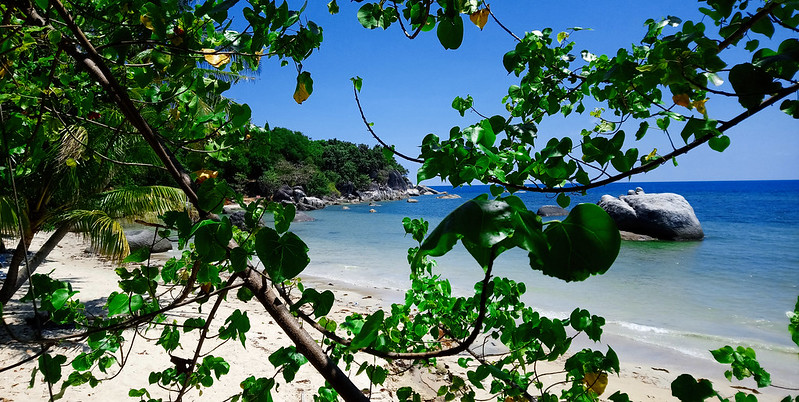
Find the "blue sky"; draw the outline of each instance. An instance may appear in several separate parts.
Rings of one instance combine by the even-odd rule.
[[[297,74],[293,65],[280,68],[276,60],[266,60],[256,80],[237,84],[226,95],[251,106],[254,124],[285,127],[301,132],[314,139],[337,138],[357,143],[376,144],[362,123],[354,98],[350,76],[363,77],[361,100],[367,117],[381,137],[404,153],[415,156],[422,138],[430,132],[445,137],[452,126],[466,127],[480,119],[469,111],[464,118],[450,107],[453,97],[471,95],[475,100],[475,107],[484,115],[505,114],[501,99],[518,79],[507,73],[502,65],[502,55],[515,46],[515,41],[491,19],[482,32],[466,18],[464,44],[457,50],[443,50],[433,31],[421,34],[414,40],[407,40],[398,26],[370,31],[359,25],[355,14],[362,3],[339,1],[341,12],[331,17],[327,10],[326,1],[310,1],[303,16],[323,27],[323,44],[304,64],[303,68],[312,74],[315,92],[300,106],[292,100]],[[491,3],[492,11],[506,26],[520,36],[529,31],[550,27],[556,32],[577,26],[593,29],[572,33],[576,53],[585,48],[595,54],[615,54],[618,48],[628,48],[646,33],[642,23],[648,18],[658,19],[671,15],[698,22],[703,17],[696,9],[703,4],[685,1],[630,1],[592,2],[563,0],[556,2],[505,1]],[[632,181],[799,179],[799,123],[773,107],[728,131],[733,144],[721,154],[704,147],[678,158],[679,167],[667,164],[652,172],[635,177]],[[566,119],[555,117],[539,126],[539,144],[552,137],[577,136],[580,128],[592,126],[591,117],[587,114]],[[706,106],[711,119],[726,120],[743,111],[736,101],[711,97]],[[670,149],[666,136],[651,129],[644,141],[626,145],[638,147],[642,155],[657,147],[662,155]],[[408,176],[415,182],[416,164],[402,162],[412,173]],[[671,136],[680,142],[678,131]],[[776,49],[778,41],[768,47]],[[296,9],[302,4],[290,3]],[[427,184],[439,184],[428,179]]]

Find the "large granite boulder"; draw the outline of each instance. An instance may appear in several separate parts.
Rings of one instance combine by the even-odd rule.
[[[604,195],[598,204],[613,218],[620,230],[648,236],[663,240],[701,240],[704,236],[701,225],[689,203],[680,195],[672,193],[658,193],[646,194],[642,191],[629,195],[624,195],[617,198],[609,195]]]
[[[325,201],[319,198],[315,197],[303,197],[297,205],[298,209],[302,211],[323,209],[326,205]]]
[[[127,239],[130,251],[132,252],[139,249],[146,248],[150,248],[151,253],[156,253],[165,252],[171,250],[173,246],[171,241],[155,234],[153,230],[133,230],[124,232]],[[155,244],[152,243],[155,238]]]

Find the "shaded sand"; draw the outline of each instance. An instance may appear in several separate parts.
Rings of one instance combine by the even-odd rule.
[[[230,364],[230,372],[218,379],[211,389],[191,390],[185,400],[223,401],[240,392],[240,382],[249,376],[268,377],[276,375],[276,370],[268,360],[269,355],[281,347],[290,345],[289,340],[257,302],[243,303],[231,295],[228,303],[223,303],[210,333],[215,334],[225,318],[237,309],[247,313],[252,327],[247,336],[246,348],[238,341],[221,342],[216,339],[207,340],[202,352],[224,357]],[[147,382],[150,371],[160,371],[170,366],[170,357],[155,342],[162,328],[154,328],[146,333],[142,327],[138,334],[131,330],[124,335],[127,341],[124,347],[125,368],[120,374],[118,365],[113,366],[106,374],[95,372],[98,379],[116,377],[93,388],[86,385],[66,389],[63,401],[104,401],[135,400],[127,396],[130,389],[148,388],[152,397],[170,400],[169,393]],[[117,289],[114,265],[84,252],[86,245],[76,235],[68,235],[37,272],[53,272],[53,276],[70,282],[79,293],[76,297],[86,303],[90,312],[98,312],[108,294]],[[679,373],[695,371],[683,365],[648,362],[644,359],[638,363],[623,363],[620,377],[611,376],[605,397],[621,388],[634,400],[655,401],[677,400],[671,396],[670,383]],[[403,375],[390,375],[385,384],[371,388],[372,401],[396,401],[395,392],[399,387],[412,386],[428,400],[435,398],[438,387],[447,384],[449,370],[465,377],[455,357],[438,359],[438,368],[403,370],[404,364],[385,365],[391,371],[404,371]],[[382,287],[358,287],[344,283],[307,277],[302,282],[321,291],[328,289],[335,290],[337,299],[331,315],[338,320],[352,312],[369,314],[380,308],[389,309],[389,303],[403,299],[402,292]],[[30,361],[0,374],[0,402],[47,400],[47,388],[39,374],[32,389],[28,387],[35,361]],[[277,401],[312,401],[316,391],[324,382],[307,363],[300,370],[295,380],[288,385],[278,373],[279,392],[274,394]],[[5,331],[0,330],[0,368],[16,364],[39,351],[38,345],[13,341]],[[13,302],[7,306],[5,320],[18,337],[28,337],[34,333],[24,320],[32,314],[29,307]],[[181,346],[173,354],[178,357],[191,358],[199,331],[181,334]],[[369,382],[364,375],[355,375],[361,362],[373,363],[373,358],[360,353],[349,371],[358,386],[368,390]],[[710,377],[724,396],[732,396],[736,391],[721,375],[724,369],[720,365],[716,367],[717,377]],[[70,359],[85,349],[79,343],[63,342],[53,353],[64,353]],[[168,320],[182,323],[186,318],[202,316],[189,308],[170,312]],[[563,361],[537,365],[540,373],[562,371]],[[761,400],[777,400],[786,395],[785,391],[768,390]],[[564,379],[563,373],[544,377],[545,385]],[[69,332],[55,329],[45,331],[45,335],[52,336]],[[38,249],[43,239],[37,238],[32,250]],[[606,345],[592,345],[595,349],[606,350]],[[207,313],[212,305],[206,304],[202,311]],[[17,301],[28,288],[24,287],[17,297]],[[68,374],[71,368],[66,366],[63,371]],[[752,387],[752,382],[741,384]]]

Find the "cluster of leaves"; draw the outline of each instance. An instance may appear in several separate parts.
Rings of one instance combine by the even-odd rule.
[[[425,161],[418,173],[418,180],[440,177],[456,185],[477,181],[504,185],[512,189],[537,190],[527,182],[549,189],[568,184],[582,190],[651,169],[705,142],[714,150],[723,151],[731,142],[724,132],[746,116],[761,109],[766,96],[772,97],[767,105],[781,100],[780,109],[797,119],[797,101],[785,98],[797,90],[796,82],[798,41],[792,37],[782,41],[776,51],[762,46],[756,37],[772,38],[778,28],[796,29],[797,6],[789,2],[771,2],[755,11],[749,2],[715,1],[702,10],[718,28],[719,39],[713,38],[704,23],[682,22],[678,17],[669,17],[661,21],[648,20],[646,36],[629,50],[620,49],[615,56],[595,55],[584,49],[575,57],[575,44],[569,39],[578,28],[558,33],[548,29],[526,33],[502,60],[507,71],[519,77],[519,84],[511,86],[503,100],[509,115],[487,117],[465,128],[453,127],[445,138],[430,134],[423,140],[421,158]],[[399,10],[376,3],[364,4],[358,17],[367,28],[386,27],[395,21],[405,21],[423,31],[436,26],[439,39],[445,48],[456,48],[463,37],[462,27],[461,12],[478,19],[475,13],[490,12],[489,6],[478,1],[439,2],[440,6],[434,13],[429,2],[409,1]],[[678,148],[672,140],[673,151],[666,155],[625,147],[631,137],[623,129],[630,118],[639,121],[633,132],[637,142],[655,127],[670,136],[671,122],[683,122],[680,134],[686,145]],[[537,149],[538,126],[544,118],[556,115],[582,114],[587,112],[599,122],[583,129],[573,137],[551,138]],[[746,112],[723,123],[710,117],[705,104],[715,97],[736,97]],[[722,60],[726,49],[735,47],[745,37],[751,38],[744,48],[753,54],[751,60]],[[455,97],[452,106],[462,114],[473,107],[474,99]],[[730,91],[713,88],[724,84],[725,78],[731,87]],[[568,206],[568,197],[560,197],[559,202]],[[700,116],[690,115],[691,110],[699,111]],[[681,111],[674,106],[688,108]]]

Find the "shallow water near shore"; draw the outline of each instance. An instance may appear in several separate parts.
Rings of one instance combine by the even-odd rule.
[[[799,349],[791,341],[788,333],[786,312],[794,310],[799,289],[799,181],[747,181],[742,182],[618,183],[590,191],[584,197],[574,196],[571,204],[598,201],[602,194],[620,195],[640,185],[647,192],[673,192],[683,195],[693,207],[707,236],[702,242],[623,242],[618,259],[607,273],[579,283],[565,283],[530,269],[526,254],[518,251],[505,252],[497,261],[494,273],[527,283],[526,302],[547,315],[565,317],[578,306],[607,318],[606,335],[621,358],[654,364],[696,365],[705,364],[712,368],[712,356],[706,351],[728,345],[753,346],[765,368],[771,372],[776,385],[799,387]],[[401,223],[402,217],[423,217],[431,222],[431,228],[464,201],[488,190],[485,185],[455,189],[440,186],[435,188],[461,195],[462,199],[437,199],[433,196],[418,197],[419,203],[381,202],[381,206],[350,205],[348,211],[337,205],[309,213],[317,221],[293,224],[292,228],[310,247],[311,262],[306,274],[362,285],[406,289],[408,282],[407,248],[415,245],[411,237],[405,237]],[[482,272],[459,244],[449,255],[438,258],[439,270],[452,282],[455,292],[465,295],[482,276]],[[555,205],[554,197],[530,193],[518,194],[533,211],[542,205]],[[714,374],[721,374],[724,368],[717,364]]]

